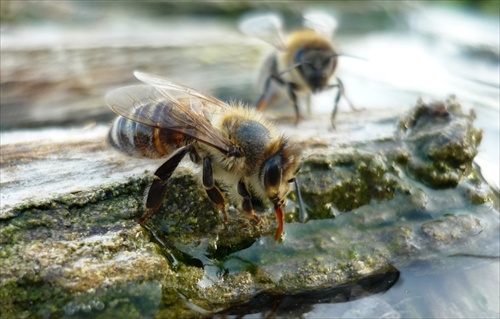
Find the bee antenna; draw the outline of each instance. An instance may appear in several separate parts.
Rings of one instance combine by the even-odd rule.
[[[280,72],[279,73],[278,75],[281,75],[290,71],[297,67],[301,66],[303,63],[304,62],[300,62],[296,63],[287,68]]]
[[[304,207],[304,205],[301,194],[299,185],[297,180],[295,177],[294,182],[294,183],[297,195],[299,207],[299,220],[303,223],[307,221],[308,220],[308,216],[306,211]]]
[[[369,60],[361,57],[360,57],[352,55],[340,53],[334,53],[331,57],[331,58],[336,57],[347,57],[361,60],[366,61],[367,61]]]

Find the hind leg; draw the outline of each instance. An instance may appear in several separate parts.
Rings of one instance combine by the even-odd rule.
[[[184,156],[188,153],[192,151],[192,146],[187,146],[180,149],[175,153],[162,165],[158,168],[154,175],[153,183],[150,187],[146,201],[146,211],[144,215],[139,219],[139,223],[142,224],[152,216],[160,207],[166,194],[167,188],[167,183],[170,178]]]

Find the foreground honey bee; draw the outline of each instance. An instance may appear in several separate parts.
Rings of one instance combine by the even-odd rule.
[[[278,100],[280,88],[285,88],[294,108],[296,116],[296,125],[300,118],[297,93],[307,93],[307,111],[311,113],[311,94],[331,88],[338,88],[331,116],[331,121],[333,128],[340,98],[343,94],[351,109],[356,110],[352,104],[345,96],[343,83],[338,77],[334,77],[337,67],[339,54],[335,49],[331,40],[337,23],[331,16],[316,12],[312,12],[304,15],[304,23],[305,29],[291,33],[286,41],[283,40],[282,31],[282,23],[279,17],[273,14],[252,17],[242,21],[240,28],[245,34],[257,37],[273,45],[278,51],[269,56],[262,67],[261,76],[264,81],[264,90],[257,103],[257,108],[261,111],[275,104]],[[333,77],[337,83],[329,83]]]
[[[119,116],[113,124],[109,133],[109,142],[115,148],[129,155],[150,158],[167,158],[166,162],[157,169],[145,203],[146,211],[139,222],[143,223],[159,209],[168,190],[167,182],[182,159],[188,154],[193,162],[202,166],[201,182],[210,200],[220,208],[227,223],[225,207],[226,201],[222,192],[215,184],[215,180],[229,188],[234,197],[242,200],[241,209],[257,221],[261,220],[254,212],[251,201],[251,192],[261,199],[268,199],[273,203],[278,222],[276,237],[277,241],[282,235],[284,221],[283,208],[286,197],[298,171],[301,159],[301,152],[298,145],[293,143],[283,136],[276,133],[272,125],[259,113],[242,105],[229,105],[213,97],[204,95],[192,89],[159,76],[138,72],[134,72],[135,77],[148,85],[125,86],[106,94],[107,105]]]

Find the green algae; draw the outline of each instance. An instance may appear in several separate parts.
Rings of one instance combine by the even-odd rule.
[[[385,154],[362,153],[358,150],[363,146],[359,145],[356,150],[349,153],[340,154],[338,157],[333,154],[327,157],[316,153],[304,161],[303,168],[298,176],[304,201],[308,207],[310,219],[330,218],[335,216],[334,209],[340,212],[350,211],[367,204],[373,199],[378,200],[391,199],[398,184],[394,169],[387,167]]]
[[[449,244],[455,241],[473,236],[482,231],[484,227],[480,219],[468,214],[462,214],[460,215],[446,215],[439,219],[428,222],[422,225],[422,232],[433,240],[439,244]]]
[[[456,187],[462,179],[468,179],[470,184],[478,184],[478,176],[472,164],[483,133],[472,126],[473,116],[463,114],[459,105],[452,97],[444,102],[434,102],[427,104],[421,101],[400,121],[394,139],[377,140],[351,145],[342,151],[323,154],[317,152],[306,159],[299,176],[303,198],[309,208],[309,218],[331,218],[343,212],[347,212],[368,204],[373,200],[391,200],[397,192],[410,192],[410,180],[421,182],[433,188],[445,188]],[[489,196],[470,187],[469,196],[476,203],[483,203]]]
[[[103,188],[55,197],[42,203],[38,202],[16,206],[11,218],[1,221],[0,233],[2,268],[0,290],[2,314],[8,317],[18,317],[27,311],[28,317],[69,316],[106,318],[120,314],[124,318],[133,318],[157,311],[163,299],[163,287],[178,287],[177,279],[163,256],[134,220],[142,213],[142,195],[150,177],[133,178],[124,183],[116,183]],[[154,294],[151,285],[159,286]],[[152,302],[156,303],[157,307],[147,306]],[[174,314],[186,312],[178,310]]]

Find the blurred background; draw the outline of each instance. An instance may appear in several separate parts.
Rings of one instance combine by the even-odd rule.
[[[475,124],[485,132],[479,159],[498,177],[499,148],[500,52],[500,2],[496,0],[468,1],[337,1],[326,2],[306,1],[280,2],[241,1],[236,2],[214,1],[193,2],[189,1],[164,2],[80,1],[14,1],[2,0],[0,13],[1,61],[0,122],[1,132],[19,129],[52,126],[83,126],[96,123],[107,123],[115,116],[104,103],[104,94],[117,87],[137,83],[131,72],[138,70],[164,76],[224,100],[241,100],[251,105],[255,103],[260,94],[257,82],[260,65],[275,48],[261,40],[243,35],[237,26],[245,14],[275,12],[283,16],[285,30],[290,31],[301,27],[301,14],[308,10],[319,10],[332,15],[339,22],[333,39],[339,52],[361,58],[341,57],[337,74],[345,84],[347,94],[356,107],[364,109],[395,109],[397,115],[413,105],[420,96],[429,99],[443,99],[452,94],[468,109],[473,108],[479,116]],[[332,93],[327,91],[327,103],[313,101],[313,114],[330,114]],[[338,112],[351,112],[342,100]]]
[[[369,108],[410,107],[419,96],[442,98],[454,93],[461,101],[490,106],[498,110],[499,88],[499,1],[442,1],[430,2],[408,1],[258,2],[249,1],[227,2],[185,2],[59,1],[1,1],[1,129],[54,125],[83,124],[87,121],[109,121],[113,116],[102,99],[106,92],[116,87],[137,82],[131,73],[136,70],[162,75],[223,99],[242,100],[253,105],[258,97],[256,81],[260,64],[273,49],[268,43],[241,34],[237,26],[241,17],[250,12],[279,12],[285,20],[285,29],[292,30],[300,27],[302,11],[318,9],[332,14],[339,21],[334,40],[340,52],[356,56],[363,59],[341,58],[339,76],[345,84],[349,96],[358,107]],[[330,105],[323,111],[320,106],[317,112],[329,112]]]

